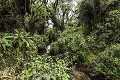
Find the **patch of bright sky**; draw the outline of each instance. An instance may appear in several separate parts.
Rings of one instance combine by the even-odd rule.
[[[73,11],[77,9],[76,7],[77,7],[78,2],[82,2],[84,0],[64,0],[64,2],[71,2],[72,4],[72,9]],[[48,20],[49,26],[48,25],[49,28],[53,28],[53,24],[51,20]],[[70,11],[68,15],[68,17],[70,17],[75,14],[71,11]],[[55,2],[55,0],[48,0],[48,3]]]

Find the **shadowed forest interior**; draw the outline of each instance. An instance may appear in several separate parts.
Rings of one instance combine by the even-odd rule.
[[[0,80],[120,80],[120,0],[0,0]]]

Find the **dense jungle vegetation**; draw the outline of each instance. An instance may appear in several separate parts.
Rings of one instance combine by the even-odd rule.
[[[120,0],[0,0],[0,80],[120,80]]]

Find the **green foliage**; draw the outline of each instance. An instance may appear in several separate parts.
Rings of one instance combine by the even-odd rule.
[[[46,31],[45,35],[47,40],[48,40],[48,43],[51,43],[56,41],[59,36],[60,32],[61,31],[58,31],[54,28],[47,28]]]
[[[5,60],[9,60],[7,59],[11,58],[11,60],[16,60],[18,61],[11,64],[15,65],[14,69],[17,75],[18,72],[19,74],[19,75],[21,79],[21,80],[28,79],[35,79],[35,78],[39,79],[48,78],[47,80],[51,79],[50,78],[54,80],[68,80],[69,76],[66,72],[67,68],[67,65],[69,65],[65,63],[68,63],[63,60],[57,60],[59,59],[55,60],[58,62],[54,62],[54,59],[53,61],[52,57],[46,55],[40,56],[36,56],[37,50],[36,51],[36,46],[42,45],[42,47],[44,43],[45,45],[44,39],[43,37],[38,35],[30,36],[29,33],[24,32],[26,31],[21,31],[15,30],[15,32],[14,34],[10,33],[12,34],[2,33],[1,36],[1,51],[5,52],[4,53],[0,53],[4,56],[0,56]],[[6,63],[4,64],[7,64],[12,63],[10,62]],[[9,54],[9,55],[6,54],[10,53]],[[5,51],[2,50],[4,49]]]
[[[120,69],[120,58],[119,60],[120,54],[120,44],[115,44],[110,47],[106,48],[106,50],[99,54],[99,58],[95,61],[96,66],[95,69],[95,73],[98,74],[102,73],[103,74],[107,77],[110,78],[115,78],[113,79],[120,78],[119,74],[120,76],[120,71],[119,73]]]
[[[78,60],[82,61],[86,60],[86,58],[88,54],[87,48],[86,41],[83,34],[81,30],[82,30],[81,27],[76,28],[72,27],[67,27],[67,29],[66,30],[62,32],[60,36],[56,42],[52,43],[52,49],[50,49],[54,51],[53,52],[60,54],[66,53],[67,52],[70,56],[71,54],[71,56],[73,59],[73,61],[80,59]]]
[[[15,30],[15,31],[14,35],[13,33],[2,33],[0,36],[1,36],[0,39],[0,51],[1,57],[5,62],[6,65],[13,65],[11,64],[15,65],[18,64],[22,62],[21,60],[28,59],[28,60],[34,56],[35,56],[37,51],[37,47],[35,45],[34,40],[33,42],[32,37],[30,37],[29,33],[24,32],[26,31],[21,31]],[[11,62],[12,61],[14,62]]]
[[[1,15],[0,26],[0,69],[4,72],[9,69],[8,73],[13,73],[10,77],[16,76],[10,80],[16,79],[17,80],[37,80],[35,79],[44,80],[42,79],[51,80],[49,79],[58,80],[69,80],[69,74],[65,72],[72,67],[76,67],[73,70],[77,68],[86,68],[91,68],[91,71],[86,71],[94,74],[94,76],[103,74],[105,77],[113,80],[114,79],[120,78],[120,39],[120,12],[119,8],[120,3],[119,0],[81,0],[77,6],[71,4],[70,0],[64,1],[60,0],[56,0],[52,2],[45,0],[8,0],[4,1],[0,1],[0,11]],[[45,54],[47,45],[51,46],[50,52]],[[4,75],[1,75],[0,71],[0,78],[4,79]],[[52,24],[52,29],[48,26]],[[52,23],[48,23],[50,19]],[[19,75],[19,79],[17,79],[18,77]]]
[[[12,45],[12,43],[10,39],[8,39],[13,37],[11,36],[10,36],[7,34],[1,33],[0,36],[1,36],[0,39],[0,48],[5,50],[7,47],[12,47],[11,43]]]
[[[68,80],[69,76],[66,72],[67,68],[68,63],[67,65],[66,62],[63,60],[57,60],[57,62],[54,62],[52,58],[52,57],[45,55],[42,56],[40,56],[33,58],[31,62],[25,64],[25,68],[22,72],[21,74],[21,78],[22,80],[27,79],[34,79],[36,78],[42,80],[42,79],[49,80],[51,79],[56,80]]]

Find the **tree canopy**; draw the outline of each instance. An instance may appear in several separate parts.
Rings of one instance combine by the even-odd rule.
[[[1,0],[0,3],[0,80],[119,80],[120,78],[120,0]]]

